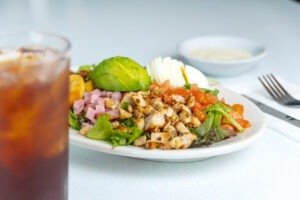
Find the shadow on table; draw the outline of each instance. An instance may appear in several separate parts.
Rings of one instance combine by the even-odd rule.
[[[119,174],[123,176],[134,176],[136,177],[148,175],[147,177],[159,178],[173,176],[185,176],[189,175],[193,176],[195,174],[195,170],[205,173],[223,172],[227,170],[232,168],[231,165],[238,165],[249,156],[252,156],[247,154],[251,153],[250,148],[238,152],[209,159],[196,162],[182,163],[172,163],[149,161],[113,155],[106,154],[86,149],[73,145],[71,145],[70,150],[70,158],[71,164],[75,167],[79,167],[85,170],[91,170],[95,172],[99,171],[99,173],[105,172],[106,174],[111,173],[115,175]]]

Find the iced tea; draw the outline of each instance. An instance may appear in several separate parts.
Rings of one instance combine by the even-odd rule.
[[[68,149],[68,124],[67,120],[68,106],[68,68],[69,62],[68,57],[60,52],[44,47],[34,47],[30,48],[23,48],[16,50],[6,50],[0,52],[0,200],[60,200],[67,199]]]

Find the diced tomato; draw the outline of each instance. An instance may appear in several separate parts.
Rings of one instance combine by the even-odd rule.
[[[195,102],[194,106],[192,108],[193,112],[195,109],[202,110],[203,109],[201,104],[199,102]]]
[[[161,92],[164,92],[168,90],[169,88],[170,90],[170,84],[169,80],[167,80],[161,84],[159,88],[160,88]]]
[[[205,104],[206,102],[205,93],[199,90],[194,90],[196,91],[192,91],[193,96],[194,96],[196,101],[200,103]]]
[[[244,108],[243,105],[239,104],[233,104],[232,107],[233,110],[241,114],[242,116],[244,112]]]
[[[205,120],[206,116],[202,111],[198,109],[194,109],[194,111],[193,111],[196,117],[202,122]]]
[[[232,111],[228,114],[235,119],[243,119],[243,114],[242,116],[239,112],[233,111]]]
[[[189,89],[193,92],[194,91],[198,91],[199,89],[197,85],[195,84],[191,84],[191,89]]]
[[[226,130],[232,133],[235,132],[235,128],[231,125],[229,124],[222,124],[221,127]]]
[[[186,98],[190,95],[190,91],[184,88],[175,88],[173,91],[174,94],[179,95],[185,98]]]
[[[211,94],[206,94],[206,101],[208,104],[212,104],[216,103],[217,99],[216,96],[215,96]]]
[[[251,125],[249,121],[244,119],[236,119],[236,120],[243,128],[247,128],[251,127]]]
[[[155,81],[154,80],[150,86],[150,90],[151,90],[155,89],[159,87],[159,84]]]
[[[166,94],[164,95],[163,96],[163,101],[167,104],[171,104],[172,102],[172,100],[171,95]]]

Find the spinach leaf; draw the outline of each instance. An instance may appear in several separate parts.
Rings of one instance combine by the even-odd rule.
[[[124,132],[117,131],[113,131],[113,133],[111,137],[110,138],[111,144],[112,142],[113,147],[122,146],[128,145],[127,144],[127,139],[131,138],[130,137],[130,135],[128,133]]]
[[[129,145],[134,142],[137,138],[141,136],[143,132],[139,129],[136,127],[132,127],[126,132],[114,131],[112,136],[110,138],[111,142],[113,146],[113,147]]]
[[[141,132],[143,131],[137,128],[138,127],[134,127],[132,128],[131,129],[131,135],[127,142],[128,145],[134,142],[137,138],[141,136],[143,132]]]
[[[68,115],[68,122],[70,126],[71,127],[76,130],[80,130],[81,126],[81,124],[78,116],[76,116],[76,114],[72,111],[74,110],[70,109]]]
[[[131,127],[135,126],[134,120],[131,118],[127,118],[129,119],[122,120],[121,123],[123,126],[127,127]]]
[[[121,104],[121,108],[127,111],[128,111],[129,103],[130,102],[125,101]]]

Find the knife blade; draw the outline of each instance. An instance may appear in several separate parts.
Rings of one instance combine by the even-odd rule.
[[[253,102],[255,104],[264,112],[274,117],[278,118],[291,124],[295,126],[300,128],[300,120],[296,119],[293,117],[275,109],[267,105],[252,98],[246,95],[242,95],[245,97],[249,100]]]

